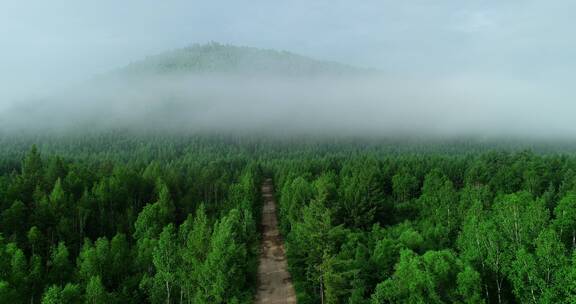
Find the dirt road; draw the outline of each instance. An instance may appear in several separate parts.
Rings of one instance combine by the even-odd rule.
[[[273,193],[273,185],[271,179],[267,179],[262,186],[262,193],[264,201],[262,219],[262,249],[258,274],[259,287],[257,293],[255,303],[260,304],[289,304],[296,303],[295,291],[287,267],[284,244],[279,232],[276,210],[276,202]]]

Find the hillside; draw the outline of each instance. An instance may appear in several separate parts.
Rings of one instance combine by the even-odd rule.
[[[120,73],[125,75],[144,74],[169,74],[220,73],[247,74],[269,73],[288,76],[317,75],[345,75],[351,73],[358,73],[363,70],[354,67],[334,62],[317,60],[289,52],[257,48],[211,43],[207,44],[197,44],[184,48],[170,51],[148,57],[142,60],[136,61],[121,69]]]
[[[311,117],[309,113],[320,113],[333,108],[332,104],[338,97],[346,95],[351,78],[361,75],[368,75],[370,71],[337,63],[316,60],[288,52],[218,44],[213,43],[204,45],[197,45],[152,56],[96,77],[84,84],[41,99],[19,103],[18,107],[0,114],[0,129],[82,130],[135,129],[139,130],[234,131],[267,130],[270,126],[284,131],[295,126],[302,130],[309,130],[331,114],[324,117]],[[340,121],[328,121],[333,125]],[[352,104],[347,100],[341,104]]]

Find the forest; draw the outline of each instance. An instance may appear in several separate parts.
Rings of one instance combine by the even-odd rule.
[[[331,0],[257,1],[113,1],[55,1],[4,1],[0,7],[0,291],[0,304],[570,304],[576,304],[576,140],[574,75],[576,70],[574,0],[477,1],[335,1]]]
[[[88,150],[90,146],[71,139],[64,139],[53,145],[66,151],[61,155],[51,152],[48,140],[23,152],[21,145],[3,142],[0,184],[0,303],[249,303],[253,292],[258,249],[257,223],[259,216],[258,188],[262,174],[255,160],[233,154],[233,147],[195,139],[185,140],[150,140],[149,144],[126,137],[90,137],[91,144],[109,148]]]
[[[485,143],[402,143],[395,141],[266,138],[220,135],[145,135],[120,132],[86,136],[2,136],[0,148],[0,303],[252,303],[257,285],[261,209],[260,186],[264,178],[273,178],[279,206],[280,229],[286,245],[288,264],[300,303],[571,303],[576,300],[576,256],[572,257],[576,242],[576,157],[569,153],[553,153]]]

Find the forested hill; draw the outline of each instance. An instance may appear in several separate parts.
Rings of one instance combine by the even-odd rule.
[[[336,119],[327,123],[314,116],[302,116],[333,109],[336,97],[344,96],[348,91],[342,83],[349,84],[351,78],[363,75],[373,75],[374,71],[356,68],[342,64],[316,60],[284,51],[267,50],[211,43],[170,51],[134,62],[105,74],[99,75],[81,85],[35,100],[18,102],[16,107],[0,114],[0,129],[31,130],[35,132],[49,130],[109,130],[113,129],[181,131],[222,131],[286,129],[292,125],[307,131],[316,125],[330,127],[329,123],[340,125],[340,121]],[[339,104],[352,104],[347,99]],[[319,109],[310,111],[310,105]],[[300,120],[297,125],[294,121],[294,117]]]
[[[185,48],[169,51],[134,62],[118,71],[123,75],[158,74],[167,74],[222,73],[245,74],[255,74],[262,73],[289,76],[343,75],[347,75],[351,73],[364,73],[368,71],[340,63],[316,60],[290,52],[220,44],[215,42],[207,44],[196,44]]]

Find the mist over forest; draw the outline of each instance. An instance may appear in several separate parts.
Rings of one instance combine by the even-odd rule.
[[[184,132],[264,132],[289,134],[398,136],[402,135],[447,137],[456,136],[484,137],[519,136],[524,138],[571,137],[576,128],[572,123],[571,108],[568,94],[553,93],[557,85],[504,79],[479,79],[460,77],[429,79],[391,75],[382,70],[357,68],[339,63],[320,61],[286,52],[234,46],[211,43],[167,52],[144,59],[95,77],[80,84],[46,96],[20,102],[1,112],[0,126],[4,130],[50,130],[58,132],[69,130],[102,130],[121,129]]]
[[[171,1],[112,0],[84,1],[50,0],[45,2],[20,0],[0,4],[0,304],[368,304],[415,303],[452,304],[576,303],[576,92],[574,88],[575,0],[471,1],[296,0],[286,1],[251,0]]]

